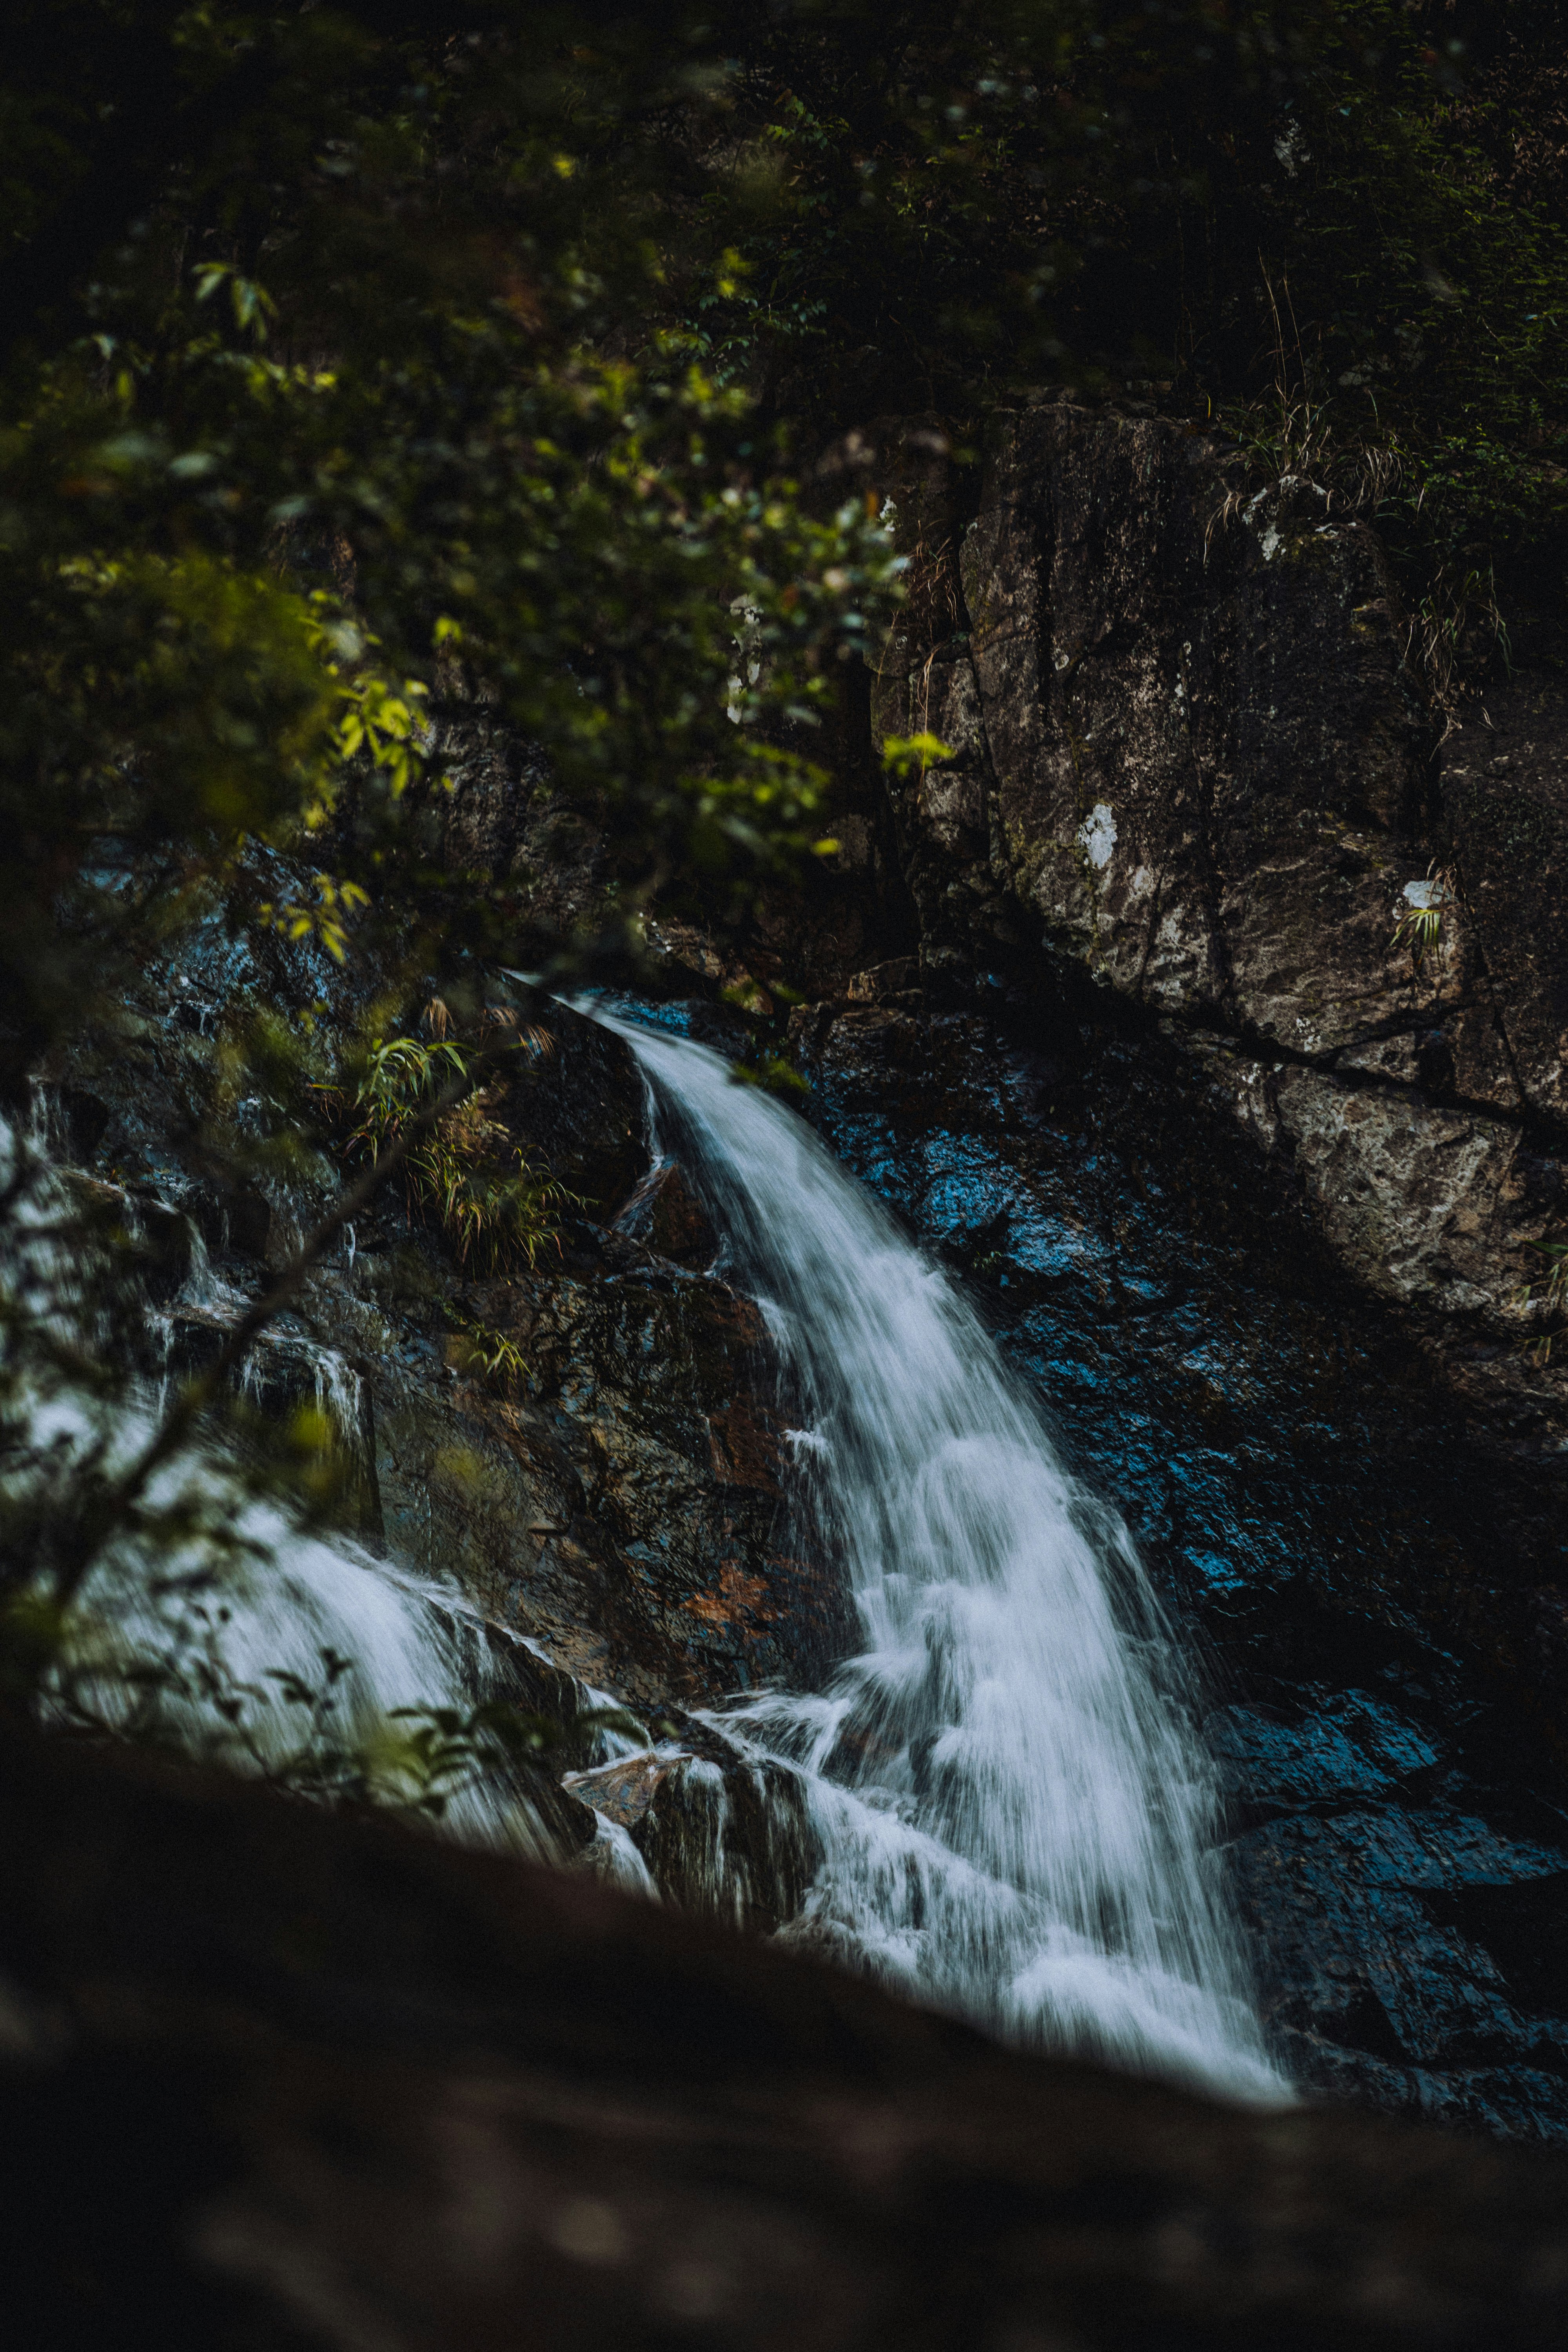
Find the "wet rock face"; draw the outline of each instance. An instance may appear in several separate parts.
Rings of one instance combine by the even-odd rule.
[[[532,1163],[542,1165],[574,1195],[590,1216],[602,1220],[614,1212],[647,1169],[644,1087],[623,1045],[604,1029],[555,1001],[543,1013],[551,1049],[521,1057],[496,1112]]]
[[[706,1271],[718,1244],[698,1192],[672,1161],[649,1169],[644,1081],[620,1039],[554,1002],[529,1015],[548,1029],[548,1049],[519,1055],[496,1111],[534,1168],[570,1189],[559,1242],[500,1277],[465,1269],[444,1236],[390,1186],[252,1352],[246,1378],[251,1402],[275,1421],[313,1404],[331,1425],[341,1522],[363,1541],[435,1579],[452,1579],[484,1612],[542,1644],[561,1667],[650,1714],[710,1702],[773,1675],[813,1676],[852,1642],[851,1604],[786,1494],[781,1464],[778,1368],[756,1306]],[[377,978],[215,912],[128,979],[121,1033],[84,1038],[53,1078],[57,1147],[142,1228],[153,1322],[145,1345],[147,1370],[174,1378],[209,1364],[232,1322],[287,1258],[337,1181],[323,1159],[313,1188],[226,1187],[203,1136],[225,1024],[265,1010],[345,1027]]]
[[[592,1675],[639,1696],[708,1702],[773,1675],[812,1675],[849,1645],[853,1614],[837,1580],[795,1518],[784,1485],[775,1366],[758,1308],[721,1283],[660,1263],[627,1245],[586,1279],[569,1268],[540,1285],[528,1339],[538,1441],[559,1465],[565,1523],[542,1529],[536,1565],[510,1587],[508,1605],[537,1618],[542,1596],[575,1585],[578,1611],[598,1622],[605,1646],[603,1670]]]
[[[1503,1281],[1523,1279],[1530,1271],[1520,1238],[1552,1228],[1561,1218],[1564,1197],[1563,1163],[1537,1148],[1518,1122],[1439,1101],[1424,1090],[1346,1083],[1339,1075],[1295,1063],[1270,1062],[1210,1032],[1193,1030],[1181,1036],[1215,1099],[1224,1102],[1282,1175],[1288,1173],[1336,1255],[1378,1295],[1438,1322],[1453,1317],[1508,1339],[1516,1360],[1528,1336],[1510,1314]]]
[[[1462,914],[1475,945],[1479,987],[1504,1045],[1504,1068],[1468,1051],[1468,1039],[1456,1034],[1454,1088],[1568,1123],[1568,929],[1563,922],[1563,876],[1568,868],[1568,681],[1563,675],[1560,646],[1554,669],[1517,674],[1487,693],[1484,707],[1444,748],[1442,791],[1444,822]]]
[[[1400,654],[1388,581],[1372,534],[1330,512],[1323,492],[1297,479],[1238,505],[1215,446],[1161,420],[1100,419],[1057,406],[1020,414],[1009,425],[962,557],[969,627],[931,670],[884,668],[882,712],[914,718],[911,698],[929,694],[929,719],[961,756],[911,787],[906,814],[912,839],[973,862],[942,893],[961,924],[983,871],[1037,939],[1086,961],[1110,984],[1165,1011],[1210,1012],[1290,1050],[1321,1055],[1404,1023],[1406,971],[1388,946],[1404,881],[1429,809],[1436,732]]]
[[[826,1139],[965,1282],[1092,1495],[1121,1512],[1177,1619],[1231,1808],[1226,1865],[1254,1945],[1258,1997],[1286,2072],[1303,2087],[1508,2134],[1568,2143],[1568,1810],[1560,1745],[1568,1643],[1562,1548],[1568,1521],[1568,1456],[1531,1442],[1552,1405],[1548,1375],[1525,1365],[1516,1426],[1473,1416],[1395,1313],[1348,1279],[1299,1201],[1269,1191],[1226,1101],[1194,1088],[1189,1051],[1094,1006],[1019,996],[982,1012],[922,1016],[893,985],[890,1002],[825,1005],[798,1014],[794,1035]]]
[[[649,1171],[616,1217],[616,1229],[672,1262],[697,1268],[710,1265],[718,1253],[718,1236],[679,1162],[664,1160]]]
[[[1475,1371],[1475,1347],[1515,1357],[1537,1314],[1512,1296],[1540,1264],[1524,1245],[1568,1218],[1563,1149],[1568,1028],[1568,932],[1556,918],[1568,856],[1568,689],[1543,675],[1518,679],[1445,744],[1403,655],[1407,637],[1375,539],[1303,478],[1247,494],[1222,447],[1169,421],[1094,416],[1065,405],[1024,411],[1008,423],[963,550],[965,621],[931,656],[896,632],[879,685],[876,720],[883,732],[939,731],[956,757],[893,788],[929,981],[1078,962],[1100,983],[1170,1020],[1203,1076],[1305,1202],[1338,1260],[1372,1288],[1421,1317],[1433,1341],[1471,1365],[1462,1376],[1504,1421],[1519,1411],[1516,1369]],[[1553,1444],[1568,1425],[1568,1391],[1553,1409]]]
[[[1016,2055],[864,1984],[584,1881],[132,1759],[0,1736],[0,2131],[9,2233],[8,2304],[48,2346],[150,2347],[189,2343],[221,2352],[488,2352],[488,2347],[714,2347],[717,2352],[917,2346],[930,2352],[1491,2352],[1557,2344],[1568,2273],[1568,2180],[1560,2163],[1324,2109],[1238,2110],[1085,2065]]]

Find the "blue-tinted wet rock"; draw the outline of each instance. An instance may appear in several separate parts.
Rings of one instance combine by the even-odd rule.
[[[796,1015],[794,1034],[813,1082],[812,1114],[851,1166],[968,1282],[1086,1484],[1125,1517],[1196,1654],[1209,1738],[1229,1800],[1228,1869],[1252,1939],[1259,1996],[1282,2062],[1302,2089],[1523,2137],[1568,2142],[1568,1791],[1552,1747],[1555,1521],[1535,1461],[1475,1426],[1403,1329],[1346,1283],[1305,1224],[1157,1041],[1065,1020],[1061,1007],[1016,1001],[995,1012],[825,1005]]]

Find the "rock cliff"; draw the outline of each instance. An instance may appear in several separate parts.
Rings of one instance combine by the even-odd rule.
[[[1568,685],[1546,666],[1505,677],[1446,739],[1410,656],[1417,619],[1403,613],[1374,534],[1304,477],[1252,488],[1236,451],[1182,424],[1049,404],[1005,418],[946,599],[921,598],[889,640],[875,695],[881,733],[936,732],[953,756],[891,787],[927,985],[961,995],[989,976],[1040,979],[1068,965],[1163,1026],[1189,1063],[1194,1092],[1226,1107],[1355,1280],[1394,1307],[1493,1432],[1501,1456],[1562,1469],[1568,1430],[1568,1372],[1535,1360],[1552,1318],[1540,1300],[1547,1262],[1529,1245],[1568,1234],[1568,933],[1557,916],[1568,844]],[[944,485],[931,467],[900,493],[910,540],[941,539]]]

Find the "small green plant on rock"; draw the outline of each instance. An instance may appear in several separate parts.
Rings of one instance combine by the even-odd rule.
[[[954,756],[952,748],[933,732],[926,730],[908,736],[889,735],[881,740],[881,756],[884,766],[901,782],[912,774],[921,778],[930,765],[950,760]]]
[[[1451,869],[1430,869],[1425,885],[1410,885],[1407,889],[1423,893],[1409,902],[1396,921],[1390,943],[1392,950],[1406,949],[1410,954],[1413,978],[1419,975],[1426,957],[1440,942],[1445,914],[1457,899],[1457,884]]]
[[[748,1060],[736,1062],[731,1069],[731,1082],[758,1087],[786,1100],[809,1091],[807,1080],[784,1054],[759,1048]]]
[[[533,1267],[542,1249],[560,1246],[559,1212],[578,1203],[578,1197],[552,1177],[532,1166],[504,1126],[491,1117],[501,1088],[478,1085],[419,1135],[404,1160],[405,1188],[410,1206],[434,1218],[449,1237],[465,1269],[500,1273],[521,1263]],[[473,1076],[479,1058],[476,1050],[443,1035],[429,1040],[405,1034],[375,1042],[355,1087],[325,1089],[348,1129],[344,1147],[351,1156],[374,1160],[447,1089]],[[519,1033],[511,1049],[543,1054],[553,1050],[548,1033],[533,1028]]]
[[[1568,1241],[1549,1242],[1537,1239],[1525,1244],[1545,1261],[1544,1279],[1540,1274],[1520,1285],[1511,1295],[1510,1303],[1520,1308],[1537,1307],[1548,1317],[1560,1315],[1568,1309]],[[1554,1330],[1546,1332],[1534,1342],[1531,1351],[1535,1363],[1542,1368],[1550,1361],[1554,1341],[1562,1334]]]
[[[527,1377],[528,1363],[517,1342],[494,1327],[467,1317],[459,1310],[452,1307],[449,1312],[458,1328],[447,1343],[447,1360],[459,1373],[471,1378],[480,1378],[502,1393]]]

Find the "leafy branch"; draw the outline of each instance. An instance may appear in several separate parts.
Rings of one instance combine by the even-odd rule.
[[[408,1105],[394,1127],[389,1127],[367,1168],[344,1189],[304,1239],[272,1286],[238,1316],[205,1371],[181,1386],[153,1434],[121,1470],[110,1469],[110,1439],[100,1433],[79,1465],[71,1492],[63,1500],[52,1537],[51,1604],[58,1612],[69,1612],[87,1578],[115,1538],[132,1524],[159,1472],[191,1443],[204,1416],[225,1391],[264,1330],[292,1305],[314,1267],[420,1144],[480,1086],[486,1072],[516,1041],[505,1035],[466,1051],[459,1067],[422,1102]]]
[[[533,1266],[542,1248],[560,1245],[558,1212],[579,1202],[563,1183],[532,1167],[506,1129],[491,1116],[500,1089],[478,1084],[476,1049],[445,1037],[428,1041],[406,1034],[375,1042],[353,1091],[321,1089],[349,1123],[343,1149],[349,1156],[382,1154],[419,1118],[421,1129],[404,1155],[405,1187],[410,1204],[432,1215],[452,1240],[463,1266],[480,1265],[492,1272],[520,1262]],[[509,1036],[502,1050],[544,1055],[554,1049],[548,1033],[534,1025]],[[457,1103],[431,1120],[424,1116],[444,1081],[465,1089]],[[507,1013],[495,1020],[509,1024],[514,1017]]]
[[[547,1764],[556,1751],[605,1729],[641,1738],[644,1727],[617,1707],[584,1708],[567,1727],[501,1698],[484,1699],[468,1707],[421,1702],[377,1712],[355,1703],[353,1661],[331,1644],[318,1645],[316,1674],[276,1666],[251,1679],[235,1672],[225,1649],[235,1612],[216,1591],[210,1570],[153,1578],[145,1600],[153,1619],[131,1643],[117,1627],[35,1591],[12,1596],[0,1620],[0,1659],[30,1659],[27,1691],[54,1728],[78,1738],[112,1738],[242,1769],[273,1785],[328,1805],[374,1805],[439,1821],[455,1800],[479,1784]]]

